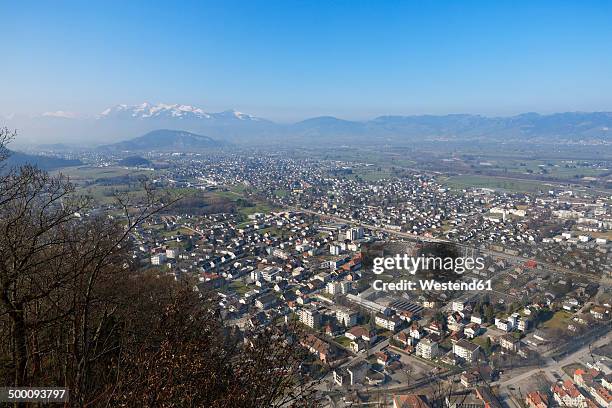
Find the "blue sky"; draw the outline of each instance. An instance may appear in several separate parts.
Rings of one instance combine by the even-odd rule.
[[[232,108],[279,121],[290,121],[320,114],[356,119],[386,114],[455,113],[460,112],[505,115],[529,111],[612,110],[612,2],[606,1],[447,1],[245,1],[90,2],[0,2],[0,48],[4,57],[0,74],[0,114],[30,114],[59,110],[93,114],[118,103],[160,102],[193,104],[213,112]]]

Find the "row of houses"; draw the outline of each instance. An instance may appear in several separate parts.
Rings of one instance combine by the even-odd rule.
[[[527,394],[525,401],[526,405],[531,408],[547,408],[555,404],[562,407],[591,408],[608,408],[612,407],[612,374],[605,375],[600,371],[593,369],[586,371],[582,369],[576,369],[573,376],[573,381],[569,379],[552,385],[550,389],[550,394],[542,391],[535,391]]]

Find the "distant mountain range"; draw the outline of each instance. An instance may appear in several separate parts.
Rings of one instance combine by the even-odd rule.
[[[529,113],[506,117],[489,117],[467,114],[404,116],[381,116],[367,121],[350,121],[329,116],[312,118],[293,124],[280,124],[233,110],[219,113],[210,113],[201,108],[188,105],[143,103],[136,105],[118,105],[105,110],[95,117],[83,118],[65,111],[47,112],[41,116],[19,122],[19,117],[7,122],[7,126],[17,128],[25,138],[45,139],[50,142],[69,141],[93,145],[100,140],[115,142],[158,129],[178,129],[207,136],[216,140],[242,144],[280,143],[304,145],[323,142],[327,144],[397,144],[428,140],[468,141],[473,140],[500,141],[531,141],[544,143],[566,141],[612,141],[612,112],[573,112],[544,115]]]
[[[177,130],[160,129],[146,133],[145,135],[128,140],[99,147],[103,150],[124,151],[145,151],[149,150],[166,151],[182,151],[206,149],[223,147],[226,143],[215,140],[209,137],[185,131]]]
[[[546,142],[557,142],[565,140],[599,140],[612,141],[612,113],[565,113],[546,115],[528,113],[510,117],[486,117],[478,115],[459,114],[439,116],[430,115],[412,116],[383,116],[367,121],[348,121],[330,117],[322,117],[310,119],[294,124],[290,128],[296,134],[313,139],[325,139],[334,138],[348,141],[352,138],[370,140],[378,140],[382,142],[396,142],[420,140],[477,140],[500,141],[516,140]]]

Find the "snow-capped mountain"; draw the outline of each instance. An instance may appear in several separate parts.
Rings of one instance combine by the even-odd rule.
[[[93,145],[110,144],[160,129],[173,129],[210,137],[216,140],[233,144],[258,145],[262,143],[297,144],[315,145],[320,144],[407,144],[422,140],[445,141],[533,141],[546,143],[564,141],[602,142],[608,144],[612,142],[612,112],[569,112],[544,115],[530,113],[507,117],[489,117],[466,114],[404,116],[384,116],[364,121],[344,120],[333,117],[319,117],[292,124],[280,124],[232,110],[213,114],[199,107],[182,104],[144,103],[136,105],[117,105],[107,109],[96,116],[83,115],[67,110],[50,111],[35,117],[10,116],[1,121],[0,126],[5,125],[19,130],[21,137],[39,140],[43,134],[47,141],[58,142],[76,141],[81,145],[89,144]]]
[[[209,113],[200,108],[191,105],[173,104],[163,104],[165,103],[152,104],[146,102],[136,105],[130,105],[122,104],[106,109],[97,116],[98,119],[108,119],[112,118],[117,119],[194,119],[215,120],[213,119],[225,120],[260,121],[261,119],[247,114],[232,110],[218,113]]]

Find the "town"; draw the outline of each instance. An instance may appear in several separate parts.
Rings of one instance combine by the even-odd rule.
[[[305,158],[291,154],[226,152],[222,154],[152,152],[126,166],[125,156],[97,154],[81,157],[88,165],[65,170],[83,193],[93,196],[100,209],[122,217],[113,198],[123,192],[138,206],[145,178],[155,190],[180,196],[179,200],[148,219],[133,232],[134,259],[157,273],[194,281],[194,291],[215,291],[225,324],[241,329],[246,339],[253,329],[270,326],[300,329],[300,343],[312,356],[303,366],[317,380],[317,395],[331,408],[371,403],[392,407],[428,407],[428,398],[437,393],[451,407],[612,407],[612,351],[611,347],[612,275],[612,200],[610,194],[585,189],[546,185],[539,192],[512,192],[480,187],[450,188],[437,172],[371,163]],[[368,251],[395,249],[403,253],[418,253],[419,249],[435,243],[453,243],[461,254],[482,259],[484,266],[457,276],[458,282],[487,281],[487,290],[377,290],[373,281],[393,282],[400,277],[395,271],[374,274],[366,259]]]
[[[3,2],[0,35],[5,61],[0,83],[0,404],[11,406],[277,408],[612,408],[612,13],[612,1],[139,1],[89,2]]]

